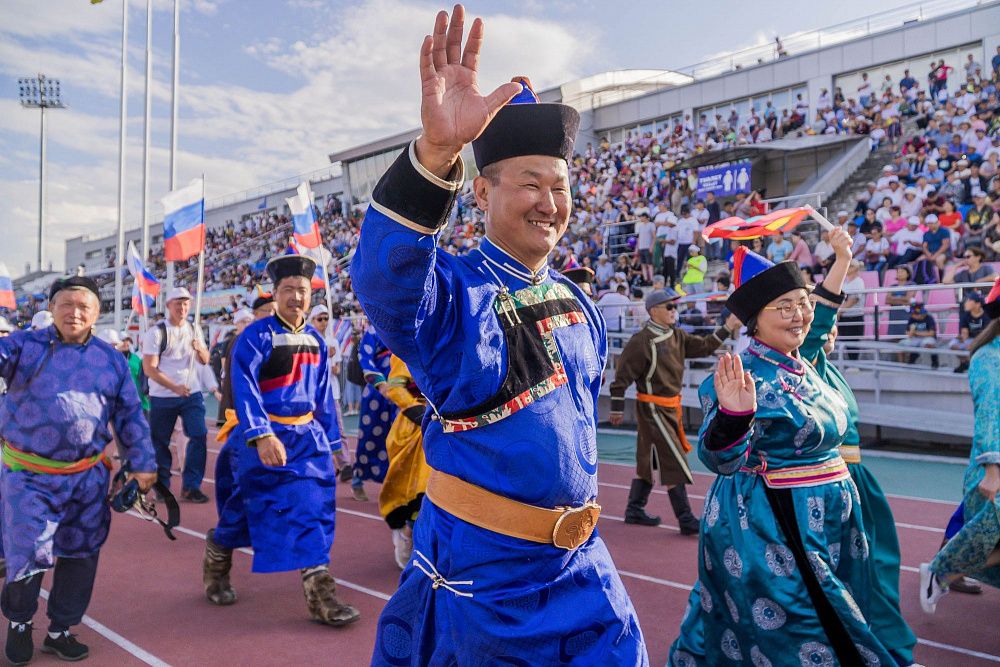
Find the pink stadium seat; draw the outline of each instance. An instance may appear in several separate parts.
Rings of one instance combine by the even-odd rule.
[[[883,283],[882,287],[887,287],[896,286],[898,283],[895,270],[887,270],[884,277]]]
[[[873,314],[876,303],[881,303],[880,298],[881,294],[867,294],[865,300],[865,327],[864,336],[870,338],[874,336],[874,318]],[[879,275],[877,271],[864,271],[859,274],[866,288],[875,288],[879,287]]]
[[[928,312],[933,315],[938,324],[939,330],[939,337],[952,337],[958,334],[958,310],[959,306],[955,290],[947,289],[943,290],[934,290],[927,292],[925,302]]]

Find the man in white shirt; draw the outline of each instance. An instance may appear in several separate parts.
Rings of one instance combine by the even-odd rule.
[[[662,247],[662,260],[661,273],[669,286],[673,286],[677,279],[677,218],[669,209],[666,202],[660,202],[659,207],[660,212],[655,217],[656,233],[656,243]]]
[[[677,223],[677,255],[679,263],[687,260],[689,246],[696,242],[696,234],[700,233],[701,228],[696,218],[692,216],[689,208],[686,204],[681,207],[681,216]]]
[[[598,290],[607,289],[614,274],[614,266],[609,262],[607,254],[601,254],[598,258],[598,263],[595,272],[595,279]]]
[[[919,228],[920,219],[916,216],[907,217],[907,225],[895,233],[891,239],[893,246],[893,254],[890,258],[889,268],[914,261],[919,258],[922,253],[923,233]]]
[[[169,488],[172,463],[172,457],[169,447],[176,420],[181,417],[184,432],[188,439],[182,477],[182,499],[195,503],[206,503],[209,499],[200,489],[205,472],[207,431],[205,421],[205,404],[191,360],[202,365],[209,363],[209,352],[187,319],[191,304],[191,294],[184,287],[176,287],[168,292],[166,304],[167,318],[146,331],[142,341],[143,369],[149,381],[150,404],[149,423],[157,461],[159,482]]]
[[[832,246],[829,242],[829,232],[824,229],[821,233],[821,239],[814,248],[813,255],[816,261],[815,270],[825,274],[832,264],[835,258],[834,254],[835,252]],[[841,212],[844,213],[846,219],[846,212]]]
[[[614,292],[610,292],[603,295],[595,304],[603,314],[607,324],[608,331],[617,332],[622,332],[625,318],[632,303],[627,294],[627,286],[624,284],[619,284]]]
[[[651,284],[653,274],[652,249],[655,236],[655,225],[649,218],[648,212],[645,212],[640,215],[639,220],[635,225],[636,241],[636,249],[639,256],[642,274],[642,279],[644,284]]]

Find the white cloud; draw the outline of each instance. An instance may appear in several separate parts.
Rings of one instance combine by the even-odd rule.
[[[292,43],[273,35],[260,35],[240,53],[248,68],[265,66],[288,76],[292,92],[280,94],[212,79],[210,66],[182,76],[179,181],[205,172],[209,199],[324,166],[330,152],[406,129],[419,124],[419,83],[416,64],[421,37],[433,27],[434,9],[411,0],[368,0],[345,10],[337,10],[337,20],[320,36]],[[110,233],[116,224],[117,185],[119,12],[98,12],[109,16],[99,20],[78,10],[84,0],[52,0],[64,9],[50,34],[40,30],[44,20],[30,0],[14,0],[19,12],[34,15],[20,30],[0,29],[0,72],[11,74],[36,65],[94,96],[85,112],[75,107],[54,114],[50,134],[47,255],[58,268],[63,262],[65,238]],[[580,46],[594,42],[565,24],[501,14],[488,16],[480,82],[487,91],[514,75],[527,74],[540,90],[575,77],[590,54]],[[37,116],[14,108],[16,102],[0,99],[0,117],[12,118],[0,133],[0,154],[32,156],[29,160],[0,160],[0,201],[15,202],[5,213],[1,226],[18,231],[0,249],[0,259],[19,271],[34,254],[37,196]],[[140,214],[142,82],[141,53],[130,56],[129,142],[127,153],[127,227],[134,226]],[[154,202],[166,192],[168,76],[158,68],[154,92],[154,138],[151,197]],[[205,13],[215,12],[218,1],[201,0],[192,9]],[[131,31],[143,32],[141,13],[133,14]],[[157,11],[171,8],[170,0],[156,0]],[[72,35],[75,20],[87,21],[78,35]],[[160,68],[168,55],[153,53]],[[308,0],[299,0],[303,11],[311,11]],[[133,12],[145,3],[132,0]],[[92,9],[110,9],[110,1]],[[24,36],[35,35],[30,46]]]

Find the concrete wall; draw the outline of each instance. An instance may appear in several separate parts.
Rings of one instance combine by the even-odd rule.
[[[982,40],[981,62],[986,69],[1000,41],[1000,3],[994,2],[952,14],[904,25],[899,28],[744,69],[595,109],[594,128],[602,130],[640,123],[688,109],[695,109],[777,89],[803,84],[809,87],[810,104],[814,105],[821,87],[832,91],[833,78],[839,74]],[[925,76],[925,72],[916,72],[915,76]]]

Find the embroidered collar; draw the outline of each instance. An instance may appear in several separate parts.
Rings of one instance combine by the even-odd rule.
[[[647,321],[646,326],[652,331],[656,334],[661,335],[672,331],[672,327],[665,327],[660,325],[656,323],[651,319]]]
[[[487,272],[494,276],[513,291],[529,286],[541,284],[548,275],[549,270],[547,265],[536,271],[532,271],[488,238],[484,236],[476,250],[482,255]]]
[[[791,373],[802,376],[805,372],[805,364],[798,356],[797,351],[793,352],[793,356],[789,356],[762,342],[758,338],[753,338],[750,343],[748,350],[751,354],[769,363],[779,367]]]
[[[289,323],[284,319],[276,311],[274,316],[282,327],[286,329],[292,333],[301,333],[305,328],[306,322],[304,316],[302,319],[302,323],[297,326],[293,325]]]

